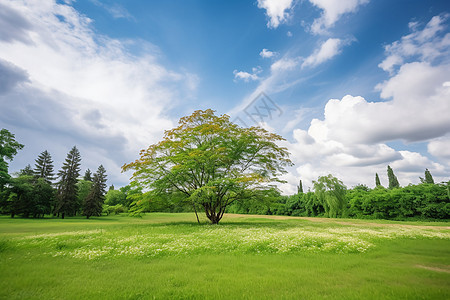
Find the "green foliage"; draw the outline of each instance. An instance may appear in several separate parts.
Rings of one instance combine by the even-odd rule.
[[[85,172],[83,179],[83,180],[92,182],[92,174],[90,170],[91,169],[87,169]]]
[[[264,188],[269,182],[281,182],[279,176],[285,172],[284,167],[292,164],[288,158],[289,154],[286,148],[280,147],[275,143],[285,140],[280,136],[270,133],[260,127],[242,128],[230,121],[227,115],[215,116],[214,111],[210,110],[203,111],[199,110],[189,116],[180,119],[179,126],[166,132],[163,140],[142,151],[140,159],[123,167],[123,170],[134,170],[133,179],[139,184],[149,188],[158,195],[180,192],[191,202],[194,209],[198,206],[202,207],[211,223],[216,224],[220,221],[228,205],[241,198],[247,190]]]
[[[297,192],[298,194],[302,194],[303,193],[303,189],[302,180],[299,180],[299,185],[297,187]]]
[[[32,169],[30,164],[29,163],[26,167],[20,170],[19,169],[18,176],[34,176],[34,173]]]
[[[325,215],[329,217],[334,217],[343,216],[346,214],[347,202],[345,195],[347,189],[343,182],[338,179],[330,174],[327,176],[322,176],[318,178],[318,180],[313,182],[314,186],[315,193],[319,201],[323,206],[325,211]]]
[[[434,180],[429,170],[427,168],[425,171],[425,183],[432,184],[434,184]]]
[[[387,172],[389,184],[389,189],[397,188],[400,187],[397,177],[395,176],[392,168],[388,165],[387,168]]]
[[[16,178],[11,179],[8,190],[8,197],[6,203],[3,203],[3,212],[8,213],[13,217],[16,215],[20,215],[27,218],[28,217],[38,218],[50,213],[54,198],[54,190],[52,186],[42,178],[37,178],[33,176],[23,175]]]
[[[118,204],[125,206],[127,206],[127,198],[126,200],[127,195],[123,192],[120,190],[109,189],[105,196],[105,204],[110,206],[114,206]]]
[[[8,183],[10,176],[8,173],[8,165],[7,160],[12,161],[13,157],[17,154],[18,150],[21,150],[24,146],[15,140],[15,135],[11,133],[6,129],[1,129],[0,132],[0,192],[2,191],[6,183]]]
[[[85,199],[83,205],[83,214],[88,218],[92,216],[100,216],[103,210],[103,204],[105,199],[106,187],[107,187],[106,182],[107,181],[106,177],[106,171],[102,165],[100,165],[97,171],[93,177],[93,183],[89,193]]]
[[[54,176],[54,168],[52,159],[50,153],[46,150],[45,149],[38,157],[35,161],[35,164],[34,175],[40,178],[44,178],[47,182],[51,182],[55,179]]]
[[[378,173],[376,173],[375,180],[375,185],[376,187],[380,187],[381,185],[381,184]]]
[[[410,218],[429,219],[446,219],[450,218],[450,200],[447,194],[447,188],[446,184],[429,184],[426,183],[417,185],[409,185],[403,188],[389,189],[378,187],[372,190],[355,189],[351,190],[347,193],[347,197],[349,204],[349,215],[354,217],[363,218],[402,219]]]
[[[80,165],[81,157],[78,150],[75,145],[70,151],[67,156],[61,170],[57,173],[60,180],[57,185],[58,186],[57,193],[57,203],[56,207],[55,212],[63,218],[67,215],[72,216],[76,215],[80,208],[79,204],[77,201],[77,195],[78,189],[77,185],[78,179],[77,179],[80,174]]]

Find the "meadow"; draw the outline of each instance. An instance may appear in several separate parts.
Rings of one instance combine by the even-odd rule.
[[[168,214],[150,213],[139,219],[122,215],[95,218],[41,219],[12,219],[5,216],[0,217],[0,299],[450,299],[450,225],[445,222],[402,222],[375,220],[336,219],[238,215],[227,214],[219,225],[197,224],[193,213]]]

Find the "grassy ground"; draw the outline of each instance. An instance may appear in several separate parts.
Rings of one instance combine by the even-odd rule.
[[[148,214],[142,219],[123,216],[95,218],[88,220],[82,218],[31,220],[0,217],[0,299],[450,299],[450,223],[399,222],[334,219],[227,215],[218,226],[196,225],[194,214]]]

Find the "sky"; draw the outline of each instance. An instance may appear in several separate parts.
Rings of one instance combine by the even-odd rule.
[[[350,188],[358,184],[375,186],[375,173],[379,174],[382,185],[387,186],[387,164],[392,167],[402,186],[419,183],[427,167],[437,182],[450,180],[450,3],[445,0],[294,0],[212,1],[202,0],[141,1],[135,0],[108,1],[94,0],[0,0],[0,128],[7,128],[25,146],[10,164],[10,172],[16,172],[29,164],[33,166],[38,155],[45,150],[49,151],[58,171],[70,149],[76,144],[81,154],[82,174],[87,169],[95,171],[101,163],[107,169],[108,183],[118,187],[128,184],[131,173],[121,173],[121,166],[136,159],[140,150],[162,139],[165,130],[175,127],[179,119],[199,109],[214,109],[219,114],[228,114],[232,121],[242,126],[259,125],[286,138],[282,145],[288,148],[294,165],[284,177],[287,182],[279,187],[286,194],[294,194],[300,178],[307,189],[320,176],[332,174],[340,179]]]

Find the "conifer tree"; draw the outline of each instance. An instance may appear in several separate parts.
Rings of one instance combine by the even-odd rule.
[[[398,188],[400,186],[397,178],[394,174],[394,173],[391,167],[388,164],[387,168],[387,172],[389,184],[389,189]]]
[[[64,220],[66,214],[71,216],[75,215],[79,208],[79,206],[77,203],[77,179],[80,174],[80,165],[81,157],[78,150],[75,145],[69,152],[61,170],[57,173],[60,180],[58,183],[56,213],[61,215]]]
[[[300,194],[303,194],[303,190],[302,181],[300,178],[299,183],[299,185],[297,187],[298,192],[296,193]]]
[[[425,183],[427,183],[434,184],[434,180],[429,170],[427,168],[425,171]]]
[[[18,173],[19,176],[33,176],[34,174],[33,170],[32,169],[30,164],[28,164],[25,168],[21,169]]]
[[[379,176],[376,172],[375,180],[376,186],[377,187],[381,186],[381,182],[380,181]]]
[[[87,169],[85,172],[85,174],[83,178],[83,180],[92,182],[92,174],[90,170],[91,169]]]
[[[45,149],[38,157],[35,161],[35,164],[34,175],[38,177],[39,178],[43,178],[46,182],[50,183],[51,181],[55,179],[54,176],[54,168],[52,159],[50,153],[46,150]]]
[[[83,214],[88,218],[91,216],[100,216],[102,212],[103,208],[102,209],[105,198],[106,188],[107,187],[106,182],[107,181],[106,177],[106,171],[102,165],[100,165],[97,171],[93,177],[93,183],[90,191],[87,197],[86,197],[83,209]]]

